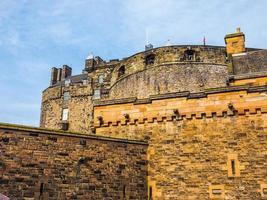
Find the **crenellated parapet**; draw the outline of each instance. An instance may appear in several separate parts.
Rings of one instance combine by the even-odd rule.
[[[102,127],[117,126],[128,126],[146,123],[156,123],[166,121],[174,121],[198,119],[215,118],[231,116],[260,114],[267,113],[267,85],[263,86],[235,86],[231,87],[214,89],[199,93],[193,93],[187,92],[168,94],[156,96],[152,96],[149,98],[140,100],[135,98],[129,99],[124,99],[113,101],[115,102],[110,101],[96,102],[94,109],[94,127],[97,129]]]

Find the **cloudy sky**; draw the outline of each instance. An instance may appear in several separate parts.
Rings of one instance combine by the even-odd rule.
[[[84,60],[91,52],[107,60],[117,58],[122,58],[143,50],[146,40],[146,31],[148,35],[148,40],[155,46],[164,45],[169,39],[171,44],[201,44],[204,36],[210,45],[224,45],[224,35],[235,31],[236,26],[240,26],[242,31],[246,34],[246,45],[250,47],[267,48],[267,14],[266,10],[267,0],[159,0],[44,0],[40,1],[28,0],[0,0],[0,65],[1,69],[0,76],[0,122],[15,123],[38,126],[40,113],[41,92],[49,85],[50,67],[68,64],[73,68],[74,74],[80,73],[84,66]]]

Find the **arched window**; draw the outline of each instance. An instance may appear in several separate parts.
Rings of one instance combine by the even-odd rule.
[[[195,51],[193,50],[189,49],[184,52],[184,57],[186,61],[194,61],[195,59]]]
[[[155,56],[154,54],[150,54],[146,56],[145,59],[145,64],[148,65],[154,64]]]
[[[102,75],[101,74],[98,78],[98,83],[102,84],[104,81],[104,76]]]
[[[118,69],[118,78],[124,75],[125,73],[125,66],[124,65],[122,66]]]

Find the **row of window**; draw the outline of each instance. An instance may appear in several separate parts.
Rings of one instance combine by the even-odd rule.
[[[195,59],[195,51],[190,49],[189,49],[184,52],[184,56],[183,60],[188,61],[194,61]],[[150,65],[154,64],[155,60],[155,54],[150,54],[145,57],[145,65]],[[124,65],[122,66],[118,69],[118,78],[119,78],[125,74],[125,67]]]
[[[101,90],[100,89],[96,89],[95,91],[94,89],[93,99],[100,99],[101,97]],[[67,103],[70,99],[70,93],[71,92],[67,91],[63,93],[63,99],[64,103]]]

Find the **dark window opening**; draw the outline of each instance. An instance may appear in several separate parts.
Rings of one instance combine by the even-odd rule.
[[[221,189],[213,189],[212,192],[212,194],[217,195],[221,195],[222,193]]]
[[[235,164],[235,160],[231,160],[231,166],[232,174],[235,175],[236,173]]]
[[[195,59],[195,51],[190,49],[189,49],[184,52],[184,56],[185,60],[190,61],[194,61]]]
[[[155,55],[153,54],[149,54],[151,55],[147,55],[145,59],[145,63],[146,65],[150,65],[154,64],[155,59]]]
[[[124,75],[125,73],[125,66],[121,66],[118,71],[118,78]]]
[[[44,190],[44,183],[41,183],[40,186],[40,198],[43,194]]]
[[[153,200],[152,195],[152,187],[149,187],[149,200]]]

